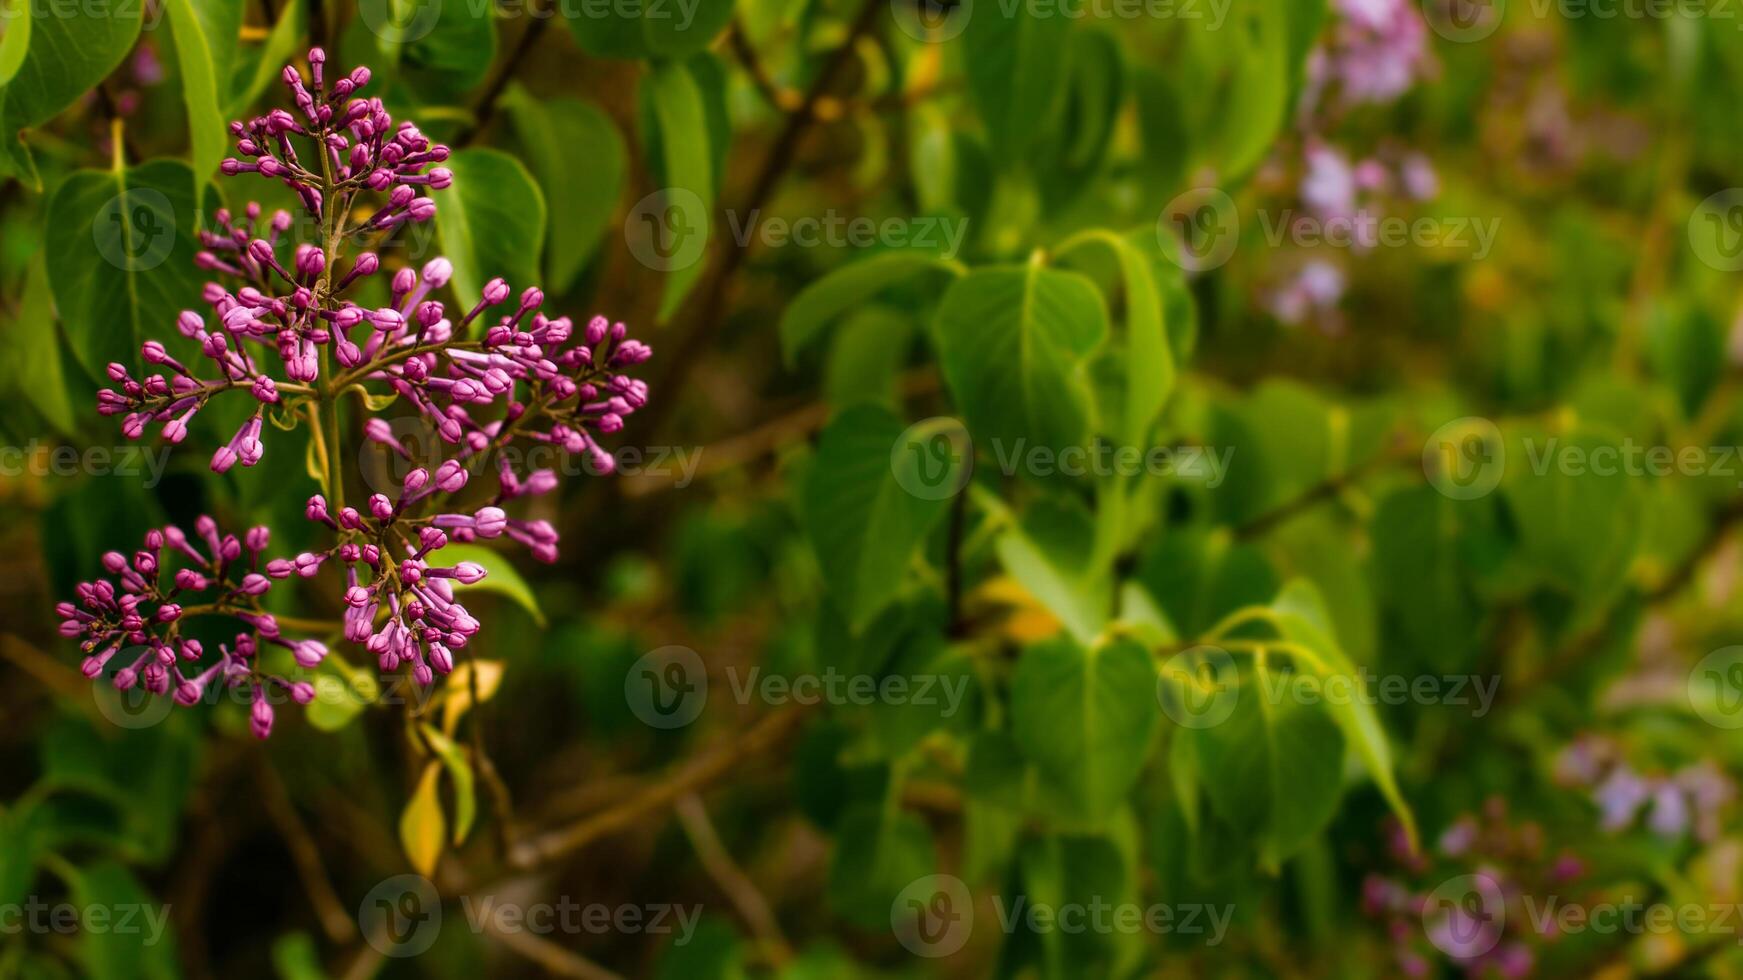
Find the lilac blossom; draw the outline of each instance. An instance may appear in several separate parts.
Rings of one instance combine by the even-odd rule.
[[[516,471],[501,450],[519,440],[588,456],[595,472],[610,473],[614,457],[599,443],[648,402],[647,384],[626,374],[653,353],[621,324],[596,315],[583,326],[543,313],[544,292],[492,278],[472,304],[447,298],[454,267],[445,257],[391,271],[373,249],[397,227],[435,215],[433,194],[452,186],[447,150],[358,92],[371,80],[367,67],[328,77],[324,52],[313,49],[307,79],[291,65],[282,76],[297,113],[280,108],[230,128],[239,155],[223,162],[225,176],[255,174],[289,187],[318,231],[314,241],[296,241],[290,212],[264,214],[258,203],[217,213],[195,262],[217,276],[202,292],[207,311],[183,310],[174,327],[185,340],[173,350],[157,339],[142,344],[143,377],[112,363],[97,410],[122,417],[123,434],[137,439],[154,427],[173,445],[189,438],[191,422],[217,397],[246,398],[252,410],[209,458],[214,473],[255,466],[267,453],[266,432],[307,422],[322,467],[322,492],[307,499],[305,517],[330,531],[331,545],[292,556],[263,558],[268,529],[220,539],[210,518],[200,521],[201,551],[172,527],[154,532],[132,560],[115,552],[103,560],[112,578],[80,585],[76,603],[61,604],[62,634],[82,640],[88,677],[98,677],[123,646],[147,651],[114,673],[112,681],[195,703],[208,684],[252,687],[251,730],[265,738],[275,723],[268,687],[282,687],[306,704],[313,687],[261,670],[257,654],[266,646],[283,647],[297,670],[317,669],[329,651],[320,639],[287,639],[260,597],[290,578],[336,580],[341,615],[329,637],[361,645],[385,672],[406,669],[420,686],[448,673],[481,627],[454,591],[486,577],[482,565],[440,558],[447,543],[505,538],[547,562],[557,559],[559,534],[550,522],[511,515],[504,506],[557,488],[553,470]],[[401,401],[439,438],[442,459],[416,460],[383,418],[364,418],[363,437],[411,464],[393,495],[374,493],[360,507],[346,506],[336,421],[340,399],[356,390],[366,411]],[[248,627],[209,664],[197,642],[179,638],[183,621],[197,615],[225,616]],[[385,277],[386,305],[362,306],[347,294],[376,275]],[[496,455],[494,488],[473,486],[470,502],[460,503],[475,473],[489,471]],[[169,576],[159,554],[172,554],[187,564]]]

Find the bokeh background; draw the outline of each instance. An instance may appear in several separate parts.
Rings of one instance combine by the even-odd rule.
[[[0,5],[0,383],[0,977],[557,976],[1733,976],[1742,972],[1743,617],[1738,615],[1743,474],[1743,292],[1743,13],[1723,0],[867,0],[10,0]],[[215,476],[206,462],[237,421],[205,417],[181,447],[129,442],[93,409],[104,362],[172,329],[205,280],[191,259],[216,205],[291,205],[271,181],[217,178],[210,134],[283,101],[278,73],[313,45],[376,72],[369,91],[457,152],[437,218],[382,249],[394,269],[441,255],[465,214],[477,267],[546,290],[546,310],[625,321],[654,348],[652,403],[615,440],[617,474],[564,463],[561,490],[529,506],[564,533],[554,565],[505,549],[474,598],[479,706],[455,684],[424,693],[350,655],[322,665],[320,699],[254,740],[241,703],[171,709],[85,680],[51,608],[151,527],[214,513],[232,528],[266,522],[286,553],[313,544],[302,432],[274,432],[262,466]],[[336,617],[336,578],[296,592],[284,613]],[[381,477],[351,415],[345,451],[358,489]],[[106,219],[159,194],[125,242]],[[455,734],[453,757],[433,760],[418,724]]]

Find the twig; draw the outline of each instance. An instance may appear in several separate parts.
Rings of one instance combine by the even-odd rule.
[[[624,980],[621,976],[544,938],[523,930],[502,928],[496,921],[496,916],[485,916],[483,924],[485,932],[498,942],[539,965],[553,975],[589,980]]]
[[[336,944],[348,944],[357,941],[358,933],[355,921],[340,901],[329,880],[320,856],[319,849],[296,810],[280,777],[271,765],[264,764],[252,767],[262,794],[263,805],[284,839],[309,899],[329,940]]]
[[[735,56],[749,75],[758,91],[770,105],[783,112],[792,112],[802,104],[803,97],[793,90],[780,88],[775,83],[750,42],[741,18],[735,16],[731,26],[728,42]]]
[[[816,109],[849,64],[859,39],[869,32],[887,5],[879,0],[866,0],[841,44],[832,52],[805,93],[802,103],[787,118],[738,213],[750,215],[761,210],[794,160],[802,138],[819,115]],[[662,347],[675,353],[662,361],[665,365],[653,388],[657,391],[676,391],[682,378],[687,375],[701,351],[711,347],[707,339],[723,324],[727,309],[726,290],[749,251],[750,241],[739,247],[726,235],[729,245],[708,287],[691,308],[696,311],[685,333]],[[658,433],[678,399],[664,398],[654,401],[644,412],[652,411],[652,417],[642,420],[646,431]]]
[[[578,850],[598,839],[633,825],[650,813],[671,805],[681,797],[725,775],[740,763],[777,745],[794,729],[805,713],[801,708],[790,707],[765,716],[744,733],[741,738],[709,751],[685,763],[663,779],[611,808],[583,818],[569,826],[545,832],[518,842],[510,856],[510,866],[523,869],[535,867]]]
[[[700,462],[691,477],[704,477],[731,470],[768,454],[822,427],[828,420],[834,407],[826,402],[819,401],[809,403],[744,433],[701,448]],[[676,487],[681,474],[651,468],[632,477],[626,476],[619,481],[626,497],[639,497]],[[936,369],[925,367],[915,369],[902,377],[898,384],[898,394],[904,398],[918,397],[937,391],[940,383]]]
[[[1324,479],[1297,496],[1268,511],[1260,514],[1235,528],[1236,537],[1244,540],[1259,537],[1318,504],[1335,496],[1373,473],[1392,465],[1410,462],[1412,457],[1404,453],[1397,444],[1350,469]]]
[[[501,96],[544,32],[550,20],[558,14],[546,5],[529,2],[527,12],[530,22],[521,35],[499,74],[493,79],[479,103],[471,123],[457,135],[452,145],[456,148],[470,145],[492,120]]]
[[[705,869],[727,896],[766,949],[775,966],[784,966],[794,957],[791,945],[784,936],[765,898],[726,850],[700,798],[692,791],[677,800],[675,812]]]

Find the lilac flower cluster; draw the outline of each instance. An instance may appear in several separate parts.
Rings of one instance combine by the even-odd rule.
[[[1636,825],[1644,815],[1644,825],[1654,835],[1674,842],[1692,832],[1697,840],[1710,844],[1721,835],[1725,813],[1737,796],[1737,784],[1709,759],[1698,760],[1669,773],[1643,774],[1630,764],[1617,741],[1588,733],[1566,746],[1556,759],[1555,778],[1559,785],[1588,791],[1600,814],[1600,827],[1608,833],[1620,833]]]
[[[1411,978],[1442,974],[1433,964],[1443,957],[1467,976],[1517,979],[1533,975],[1539,960],[1538,944],[1556,938],[1501,925],[1532,921],[1523,908],[1524,898],[1562,893],[1588,875],[1584,861],[1565,849],[1548,856],[1545,830],[1535,822],[1512,823],[1504,799],[1489,798],[1480,815],[1463,814],[1444,831],[1430,852],[1413,852],[1396,821],[1389,821],[1386,836],[1388,852],[1397,870],[1391,874],[1369,873],[1362,886],[1363,913],[1384,923],[1400,974]],[[1468,875],[1484,880],[1506,909],[1482,908],[1436,902],[1434,889],[1448,881],[1468,880]]]
[[[280,108],[231,128],[239,156],[223,162],[224,175],[257,174],[289,186],[319,230],[315,240],[292,242],[293,215],[249,204],[240,215],[220,210],[195,262],[220,276],[203,290],[209,312],[183,311],[176,329],[211,367],[203,378],[159,340],[142,345],[143,360],[160,372],[138,378],[114,363],[97,405],[135,439],[155,425],[172,445],[186,439],[195,416],[225,391],[244,390],[253,401],[250,415],[210,459],[213,472],[253,466],[263,459],[265,420],[285,429],[306,420],[325,492],[309,498],[304,515],[333,533],[327,549],[261,562],[268,531],[257,527],[242,545],[202,517],[203,553],[172,527],[156,532],[130,561],[114,553],[104,563],[115,580],[81,584],[77,604],[62,604],[63,634],[84,641],[87,674],[96,678],[123,646],[144,646],[148,653],[113,676],[117,686],[186,692],[193,700],[214,676],[227,685],[288,686],[301,701],[306,685],[260,674],[253,657],[262,643],[288,646],[303,669],[318,666],[327,648],[316,640],[285,641],[258,600],[278,579],[315,577],[329,561],[342,577],[342,618],[332,630],[371,652],[384,672],[408,667],[419,685],[447,672],[480,625],[455,597],[454,586],[480,581],[486,571],[474,562],[441,563],[437,554],[449,543],[508,537],[547,562],[557,558],[558,533],[548,521],[511,518],[503,505],[556,488],[552,470],[517,473],[505,456],[498,460],[495,492],[462,508],[454,500],[497,452],[519,438],[590,456],[596,472],[611,472],[613,457],[598,442],[648,402],[647,384],[624,373],[652,356],[622,325],[597,316],[582,328],[540,312],[545,296],[536,286],[514,293],[500,277],[487,282],[477,303],[453,307],[439,297],[455,272],[445,257],[390,273],[386,305],[365,307],[347,296],[386,270],[373,245],[403,223],[429,220],[437,208],[430,194],[452,185],[447,149],[387,113],[380,100],[357,97],[371,75],[366,67],[330,81],[321,49],[309,52],[310,79],[288,66],[283,76],[298,115]],[[450,450],[444,459],[416,460],[387,419],[365,418],[362,436],[411,462],[393,498],[376,492],[361,509],[346,506],[337,423],[343,396],[356,391],[367,408],[402,399]],[[231,616],[251,628],[191,678],[177,666],[201,660],[199,644],[178,639],[181,621],[194,613]],[[158,557],[166,545],[192,562],[166,581]],[[256,697],[255,732],[270,731],[271,707]],[[182,593],[209,593],[209,601],[187,606]]]
[[[102,557],[103,568],[113,577],[77,585],[76,601],[57,604],[61,636],[79,639],[87,655],[82,666],[86,678],[99,678],[118,657],[122,665],[111,675],[115,688],[126,691],[139,687],[157,696],[172,692],[177,704],[197,704],[212,686],[247,689],[251,703],[251,727],[258,738],[269,736],[275,716],[268,689],[279,688],[298,704],[308,704],[316,693],[312,684],[271,674],[259,664],[262,643],[290,649],[296,663],[308,669],[318,665],[329,652],[324,644],[314,639],[291,640],[282,635],[277,618],[261,609],[259,600],[282,578],[313,575],[321,563],[316,555],[264,561],[271,533],[264,525],[252,528],[241,538],[223,533],[209,516],[196,520],[194,540],[173,524],[147,532],[142,548],[131,556],[111,551]],[[249,627],[227,644],[220,644],[217,660],[201,666],[206,654],[199,640],[181,636],[183,624],[203,614],[228,614]]]
[[[1406,92],[1431,69],[1427,24],[1415,0],[1338,0],[1334,5],[1337,19],[1328,42],[1311,52],[1306,68],[1308,93],[1317,94],[1330,86],[1336,88],[1342,104],[1389,103]]]
[[[1426,157],[1413,151],[1370,155],[1356,162],[1327,137],[1340,113],[1361,104],[1385,104],[1400,98],[1431,71],[1427,24],[1414,0],[1338,0],[1333,4],[1334,22],[1325,39],[1308,56],[1305,83],[1298,114],[1298,128],[1302,135],[1299,183],[1296,194],[1308,213],[1302,221],[1347,223],[1357,237],[1352,252],[1371,250],[1384,197],[1426,201],[1438,194],[1438,180]],[[1292,326],[1311,321],[1330,334],[1342,331],[1338,309],[1348,281],[1343,266],[1321,255],[1292,263],[1262,295],[1264,306],[1281,322]]]

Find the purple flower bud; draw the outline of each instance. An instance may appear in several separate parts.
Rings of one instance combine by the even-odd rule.
[[[440,289],[446,286],[451,278],[453,270],[451,262],[444,257],[438,257],[431,260],[424,265],[422,271],[422,277],[427,285],[432,289]]]
[[[506,528],[507,524],[506,512],[496,507],[483,507],[474,516],[475,523],[474,528],[480,537],[491,538],[500,536]]]
[[[256,738],[264,740],[270,736],[274,719],[274,710],[265,698],[264,689],[257,687],[255,699],[252,706],[250,720],[252,732]]]
[[[496,305],[502,303],[508,296],[510,292],[510,287],[501,277],[490,280],[484,287],[482,293],[484,302],[488,305]]]
[[[324,660],[328,653],[328,648],[321,642],[311,639],[306,639],[291,645],[294,658],[299,665],[305,668],[315,668]]]

